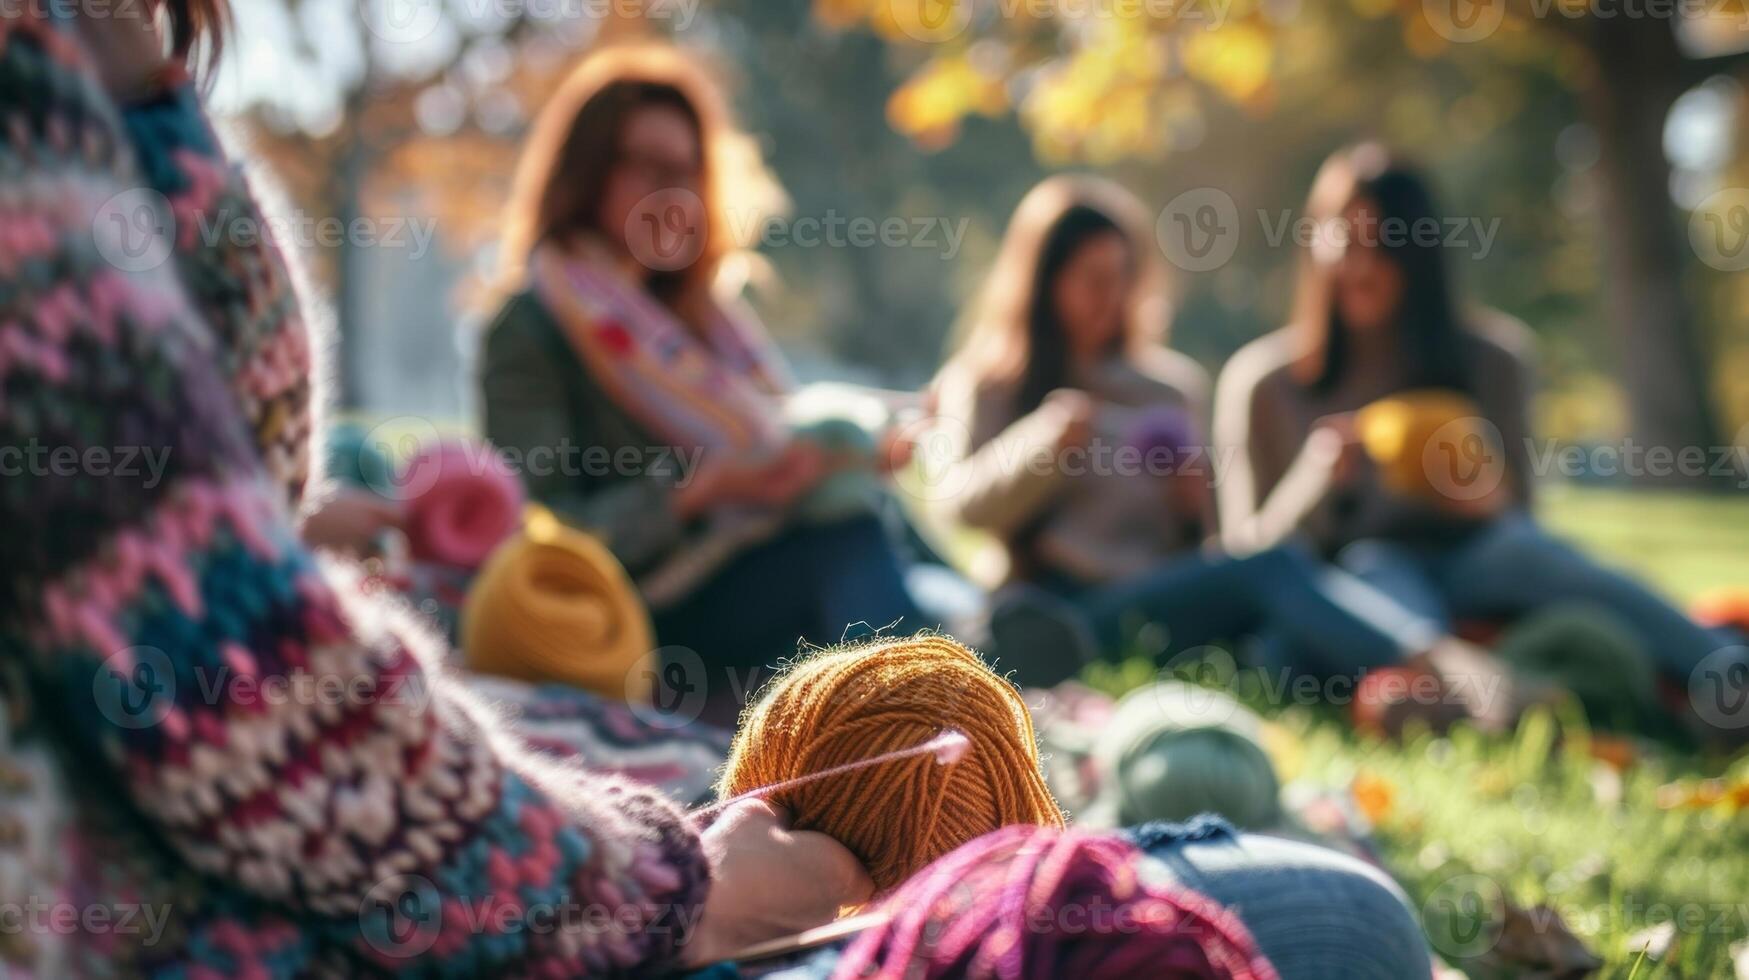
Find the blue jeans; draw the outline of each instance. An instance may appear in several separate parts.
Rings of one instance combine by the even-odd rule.
[[[1427,942],[1405,894],[1387,875],[1360,860],[1310,844],[1253,833],[1239,833],[1217,819],[1203,817],[1184,824],[1145,824],[1124,834],[1164,867],[1170,881],[1205,895],[1236,914],[1284,980],[1427,980],[1433,972]]]
[[[1729,640],[1699,625],[1631,577],[1604,567],[1547,532],[1526,514],[1516,513],[1503,516],[1457,544],[1423,545],[1370,539],[1349,545],[1337,557],[1338,564],[1423,617],[1448,627],[1454,619],[1513,619],[1557,602],[1587,602],[1610,609],[1636,632],[1662,673],[1685,685],[1704,657],[1729,645]]]
[[[1394,663],[1431,645],[1441,635],[1438,628],[1352,576],[1324,566],[1299,545],[1286,545],[1243,557],[1187,553],[1133,579],[1110,585],[1087,586],[1052,578],[1040,583],[1068,599],[1086,617],[1104,651],[1120,651],[1140,623],[1152,623],[1164,629],[1165,648],[1150,651],[1158,658],[1224,640],[1264,637],[1272,648],[1271,658],[1317,673],[1343,674]]]
[[[706,664],[745,668],[769,666],[796,653],[798,641],[825,646],[893,627],[907,633],[931,626],[906,589],[902,569],[882,523],[872,516],[823,525],[798,526],[742,554],[681,601],[654,614],[658,643],[693,649]]]

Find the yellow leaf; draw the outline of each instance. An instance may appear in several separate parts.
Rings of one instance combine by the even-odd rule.
[[[1236,24],[1219,30],[1193,34],[1184,44],[1184,66],[1189,74],[1211,85],[1236,101],[1242,102],[1260,93],[1268,82],[1273,58],[1273,44],[1269,35],[1259,28],[1248,24]]]
[[[937,145],[952,139],[961,120],[970,113],[993,115],[1006,107],[1006,96],[1000,80],[988,76],[976,69],[965,57],[956,55],[933,60],[892,94],[887,105],[888,120],[895,129],[921,142]]]

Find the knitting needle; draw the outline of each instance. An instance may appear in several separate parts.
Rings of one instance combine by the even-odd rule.
[[[800,933],[757,944],[744,949],[728,958],[729,962],[744,963],[784,956],[852,936],[868,928],[884,923],[892,917],[889,911],[877,911],[847,917]]]
[[[916,746],[845,764],[747,791],[727,799],[692,812],[690,816],[695,820],[706,818],[736,803],[751,799],[763,798],[773,793],[790,789],[822,779],[874,766],[925,755],[934,755],[937,765],[951,765],[960,761],[970,747],[970,740],[961,732],[954,729],[947,729]]]

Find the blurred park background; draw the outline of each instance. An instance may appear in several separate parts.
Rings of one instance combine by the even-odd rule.
[[[719,68],[781,191],[736,204],[751,295],[803,375],[914,385],[927,379],[1014,203],[1043,172],[1071,166],[1106,171],[1161,209],[1160,244],[1178,269],[1174,342],[1213,369],[1239,344],[1279,324],[1287,304],[1304,196],[1317,162],[1342,143],[1379,136],[1431,170],[1454,220],[1447,252],[1470,296],[1523,318],[1542,338],[1541,434],[1574,443],[1723,447],[1749,441],[1749,17],[1740,0],[394,0],[254,0],[238,6],[238,42],[219,64],[214,97],[269,162],[294,217],[287,234],[333,300],[340,331],[337,395],[352,410],[467,418],[468,374],[497,220],[521,132],[559,77],[590,46],[635,35],[670,35]],[[326,239],[297,229],[325,216],[369,221],[374,234]],[[906,232],[850,242],[849,223],[894,220]]]
[[[733,205],[749,250],[731,265],[805,380],[845,379],[906,388],[927,381],[1016,201],[1043,173],[1090,168],[1116,177],[1159,210],[1158,243],[1177,270],[1173,342],[1213,370],[1242,343],[1279,325],[1289,302],[1304,197],[1317,163],[1340,144],[1379,136],[1432,172],[1454,224],[1448,256],[1469,296],[1522,318],[1541,338],[1540,433],[1569,445],[1699,447],[1740,466],[1749,438],[1749,12],[1737,0],[528,0],[246,0],[213,95],[284,197],[284,244],[300,253],[339,325],[333,381],[342,410],[372,419],[403,415],[466,426],[472,416],[471,373],[502,204],[522,132],[546,96],[583,51],[618,38],[669,35],[718,67],[777,184]],[[1537,716],[1510,737],[1417,738],[1396,746],[1355,735],[1342,719],[1292,708],[1279,714],[1282,774],[1348,788],[1447,959],[1464,963],[1476,940],[1440,946],[1455,883],[1480,879],[1521,905],[1549,904],[1606,960],[1608,977],[1722,977],[1749,972],[1749,756],[1707,757],[1591,739],[1579,718]],[[1685,601],[1712,587],[1749,584],[1749,495],[1738,477],[1681,479],[1652,497],[1626,487],[1554,487],[1541,504],[1551,525]],[[1151,664],[1132,664],[1089,679],[1115,691],[1149,679]],[[327,217],[370,232],[325,237],[313,229]]]

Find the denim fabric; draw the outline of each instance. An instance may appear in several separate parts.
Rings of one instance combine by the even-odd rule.
[[[1286,545],[1243,557],[1190,553],[1135,579],[1107,586],[1081,586],[1059,580],[1043,583],[1081,609],[1107,653],[1119,651],[1141,621],[1164,627],[1166,648],[1149,652],[1167,656],[1214,642],[1264,636],[1285,649],[1292,664],[1319,673],[1344,673],[1399,662],[1406,654],[1424,649],[1440,635],[1437,627],[1350,575],[1325,567],[1298,545]]]
[[[1631,577],[1609,569],[1549,534],[1527,514],[1516,513],[1501,518],[1455,545],[1436,546],[1367,539],[1350,545],[1338,555],[1338,564],[1423,617],[1445,625],[1454,619],[1515,618],[1555,602],[1584,601],[1607,607],[1635,631],[1662,672],[1683,685],[1703,659],[1732,643],[1727,637],[1705,629]]]
[[[903,572],[883,525],[872,516],[826,525],[798,526],[769,542],[741,554],[684,599],[654,614],[658,643],[695,650],[707,664],[740,667],[768,666],[796,653],[799,639],[823,646],[893,627],[907,633],[940,624],[927,620],[905,588]]]
[[[1143,824],[1124,833],[1159,864],[1170,881],[1204,894],[1237,914],[1283,980],[1424,980],[1432,975],[1432,961],[1420,926],[1402,890],[1379,870],[1357,859],[1314,845],[1257,834],[1237,832],[1218,818],[1202,817],[1185,824]]]

